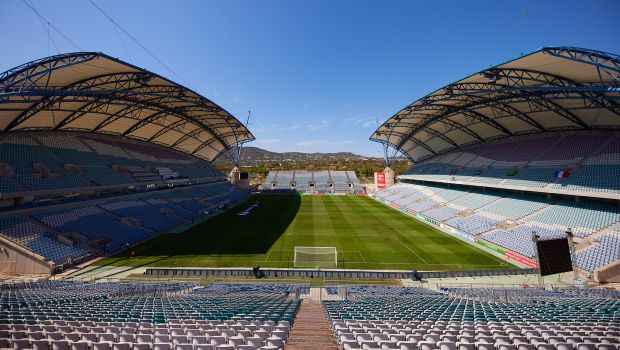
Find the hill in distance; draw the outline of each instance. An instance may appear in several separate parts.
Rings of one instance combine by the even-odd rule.
[[[325,153],[281,152],[274,152],[255,147],[244,147],[242,152],[241,167],[250,173],[251,180],[256,183],[262,183],[270,170],[294,170],[298,169],[313,170],[354,170],[362,183],[373,183],[373,173],[381,171],[385,168],[383,159],[359,155],[349,152]],[[213,164],[226,174],[231,171],[236,150],[233,149],[226,154],[221,156]],[[401,174],[413,165],[406,157],[398,157],[393,160],[391,167],[397,174]]]
[[[243,147],[241,163],[244,166],[259,166],[267,164],[281,163],[302,165],[309,164],[358,161],[369,160],[375,160],[380,159],[371,157],[359,155],[349,152],[325,153],[281,152],[283,153],[269,151],[256,147],[248,147]],[[237,151],[233,149],[226,154],[219,157],[215,162],[216,165],[223,164],[230,164],[229,159],[234,159],[234,155]]]

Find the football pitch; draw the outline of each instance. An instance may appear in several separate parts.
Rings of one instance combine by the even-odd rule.
[[[294,267],[294,250],[295,246],[318,247],[336,247],[338,252],[338,268],[351,269],[408,270],[414,268],[424,271],[435,270],[501,269],[515,267],[498,258],[373,200],[363,196],[253,195],[244,203],[182,233],[168,233],[134,247],[136,258],[132,260],[127,252],[102,260],[97,265],[117,266],[190,267]],[[238,214],[258,202],[260,204],[243,217]]]

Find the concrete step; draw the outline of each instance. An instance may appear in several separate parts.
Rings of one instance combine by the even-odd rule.
[[[308,350],[312,349],[325,350],[337,350],[338,346],[332,334],[331,326],[325,314],[321,304],[314,304],[302,303],[289,336],[285,349],[288,350]]]
[[[331,328],[327,327],[328,328],[312,329],[301,329],[290,333],[290,334],[301,335],[320,335],[325,334],[325,330],[331,332]]]
[[[289,343],[298,339],[305,341],[311,340],[315,340],[319,341],[325,339],[325,335],[324,333],[322,334],[310,334],[312,335],[306,334],[295,334],[293,340],[290,340],[293,336],[294,335],[290,335],[289,338]]]
[[[295,341],[289,342],[288,341],[287,345],[305,345],[309,344],[322,345],[333,345],[333,342],[330,340],[320,339],[310,338],[312,339],[307,339],[303,338],[305,339],[299,339]]]

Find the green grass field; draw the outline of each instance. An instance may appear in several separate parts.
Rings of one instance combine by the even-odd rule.
[[[336,247],[338,251],[338,268],[355,269],[407,270],[411,269],[426,270],[497,269],[514,267],[500,259],[388,207],[367,197],[346,196],[254,195],[244,203],[180,234],[165,234],[135,247],[137,258],[131,262],[128,251],[101,261],[97,265],[121,266],[184,267],[249,267],[259,265],[263,267],[293,267],[294,246]],[[259,200],[261,205],[245,217],[236,215]]]

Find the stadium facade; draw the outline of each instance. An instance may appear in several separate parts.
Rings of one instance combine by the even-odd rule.
[[[208,99],[185,87],[156,74],[101,53],[80,52],[52,56],[26,63],[0,74],[0,243],[3,247],[0,262],[4,273],[48,273],[97,255],[113,253],[172,229],[209,217],[214,212],[247,197],[248,193],[228,183],[225,176],[210,163],[234,145],[255,139],[248,129],[229,113]]]
[[[390,118],[373,133],[371,140],[390,145],[415,162],[415,166],[398,177],[400,184],[377,193],[376,197],[394,207],[463,239],[495,251],[504,258],[529,266],[536,266],[532,237],[533,231],[544,239],[565,235],[569,228],[575,235],[577,250],[574,259],[582,274],[603,281],[620,280],[620,57],[614,54],[572,47],[547,47],[488,68],[439,89],[407,106]]]

